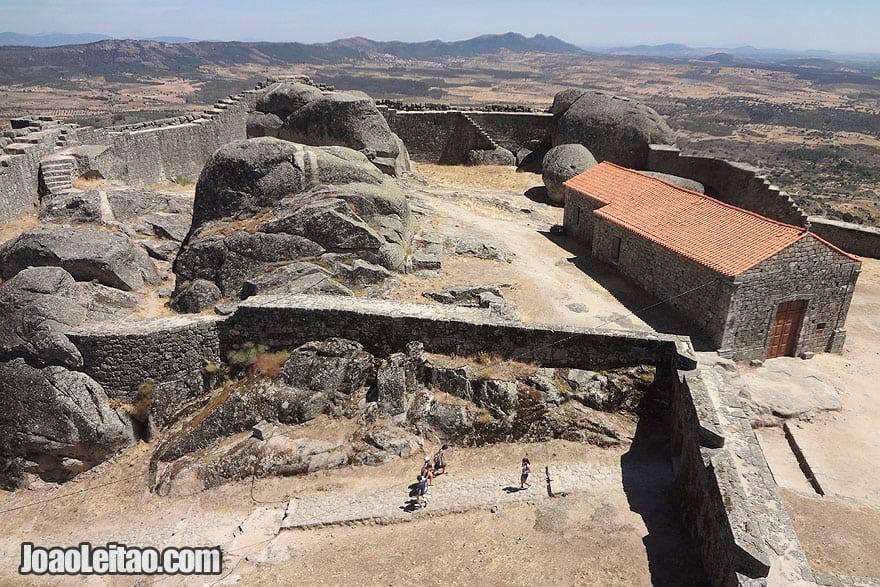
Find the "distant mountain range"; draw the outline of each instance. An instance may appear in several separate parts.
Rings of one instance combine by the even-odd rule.
[[[218,42],[206,41],[173,43],[150,40],[123,40],[105,39],[85,44],[44,47],[22,46],[0,46],[0,83],[46,83],[57,85],[69,77],[87,75],[118,79],[142,76],[177,75],[199,75],[199,68],[208,65],[228,66],[255,63],[265,66],[282,66],[301,63],[327,64],[389,56],[418,60],[430,60],[448,57],[463,57],[496,53],[500,51],[580,54],[583,49],[551,36],[538,35],[528,38],[515,32],[499,35],[486,35],[462,41],[446,42],[437,40],[417,43],[380,42],[362,38],[352,38],[317,44],[252,42]]]
[[[668,43],[670,44],[625,46],[619,47],[582,47],[591,52],[615,55],[638,56],[661,58],[698,59],[709,56],[713,57],[721,55],[729,56],[728,59],[777,61],[788,60],[795,58],[831,58],[853,60],[871,59],[880,60],[880,55],[841,53],[824,50],[794,50],[771,48],[758,48],[748,45],[731,48],[707,47],[693,47],[682,44]]]
[[[87,44],[113,38],[106,35],[90,33],[72,34],[52,32],[35,34],[26,34],[11,32],[0,32],[0,46],[47,47]],[[195,39],[181,37],[166,36],[144,39],[168,43],[182,43],[195,42]]]

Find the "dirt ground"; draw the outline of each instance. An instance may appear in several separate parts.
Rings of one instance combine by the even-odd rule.
[[[604,449],[563,442],[453,449],[450,476],[509,471],[523,453],[537,462],[612,464],[622,469],[624,479],[579,489],[563,500],[504,505],[497,510],[479,509],[440,516],[422,516],[409,523],[386,525],[346,525],[283,532],[277,537],[264,526],[257,530],[260,537],[232,550],[220,579],[149,578],[146,584],[281,585],[295,581],[310,584],[525,584],[633,585],[698,583],[700,576],[667,497],[671,475],[662,437],[648,447],[629,445]],[[506,284],[502,292],[519,306],[524,320],[608,328],[677,331],[677,321],[664,312],[643,311],[655,302],[611,272],[589,262],[588,252],[549,231],[562,220],[562,209],[548,204],[530,188],[541,184],[539,176],[498,169],[465,170],[457,180],[456,168],[416,165],[416,175],[404,181],[420,209],[430,212],[420,220],[422,232],[492,240],[513,252],[510,262],[448,256],[442,274],[405,275],[394,297],[427,303],[422,293],[453,284]],[[153,446],[142,444],[64,485],[0,494],[0,511],[6,531],[0,538],[0,584],[21,584],[16,572],[21,540],[50,545],[116,541],[134,545],[233,545],[242,525],[260,508],[282,512],[290,496],[389,486],[417,470],[419,454],[378,467],[353,467],[294,478],[234,483],[191,497],[157,497],[146,490],[145,465]],[[778,428],[759,431],[761,443],[815,570],[867,576],[878,575],[880,503],[876,493],[880,447],[875,430],[880,417],[874,383],[880,374],[880,261],[866,260],[849,316],[847,348],[842,355],[819,355],[804,364],[842,380],[842,411],[805,417],[794,423],[808,460],[820,471],[828,496],[813,494]],[[85,584],[132,585],[132,578],[92,579]],[[73,584],[61,579],[46,578],[31,584]]]
[[[146,464],[153,446],[142,444],[61,486],[50,485],[4,495],[0,509],[7,532],[0,536],[0,584],[21,584],[16,572],[21,541],[29,540],[42,545],[119,542],[131,545],[223,545],[229,555],[221,578],[147,578],[147,585],[206,584],[287,585],[293,580],[306,584],[425,585],[440,582],[461,585],[491,584],[536,585],[640,585],[700,582],[702,572],[669,498],[672,476],[664,438],[647,446],[596,447],[559,441],[534,444],[509,444],[467,449],[455,446],[450,455],[450,477],[510,474],[515,484],[519,456],[528,454],[539,471],[542,464],[586,463],[619,471],[616,477],[594,485],[572,488],[565,499],[500,505],[494,513],[487,507],[441,516],[428,513],[409,523],[385,525],[345,525],[286,531],[275,537],[270,524],[258,523],[257,539],[239,537],[254,513],[266,509],[280,516],[290,497],[391,486],[418,470],[421,454],[376,467],[351,467],[293,478],[231,483],[193,497],[157,497],[146,490]],[[417,165],[417,177],[405,180],[423,206],[433,212],[422,223],[423,230],[471,236],[500,243],[514,253],[510,263],[449,256],[441,277],[405,276],[396,296],[427,302],[420,292],[438,289],[444,284],[510,283],[503,291],[521,307],[525,320],[644,330],[650,328],[573,262],[584,252],[572,252],[571,245],[550,238],[549,228],[562,221],[562,210],[523,193],[541,183],[539,176],[495,169],[465,170],[459,183],[453,183],[454,169]],[[85,584],[132,585],[132,578],[93,578]],[[32,585],[81,584],[57,578],[39,578]]]
[[[812,565],[822,572],[880,577],[880,492],[880,438],[877,434],[880,411],[877,382],[880,377],[880,260],[865,259],[847,320],[847,341],[843,354],[821,354],[804,363],[804,367],[826,374],[815,376],[834,381],[840,392],[841,410],[817,413],[791,422],[797,441],[826,494],[818,496],[805,479],[779,429],[759,430],[759,439],[777,482],[783,489],[783,496]]]

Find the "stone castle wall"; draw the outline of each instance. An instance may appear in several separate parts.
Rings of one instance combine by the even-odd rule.
[[[468,354],[483,352],[551,366],[590,369],[646,364],[658,366],[658,381],[667,382],[672,398],[672,446],[680,505],[685,522],[699,547],[711,585],[757,585],[780,559],[767,546],[802,565],[809,572],[804,554],[773,484],[772,478],[737,398],[732,391],[716,398],[705,386],[687,340],[680,337],[501,322],[481,310],[363,299],[297,295],[251,297],[229,318],[181,317],[131,321],[112,332],[82,329],[69,335],[84,356],[84,370],[105,386],[111,396],[132,401],[143,381],[153,381],[161,391],[170,383],[193,380],[204,369],[205,361],[216,361],[227,350],[248,341],[288,349],[310,340],[338,336],[352,337],[377,354],[399,350],[412,340],[422,341],[427,350]],[[167,395],[153,401],[168,401],[179,397]],[[755,451],[744,459],[743,450]]]
[[[75,330],[67,335],[83,356],[84,365],[80,369],[103,386],[109,397],[134,404],[145,389],[151,396],[159,426],[173,416],[173,412],[188,399],[198,396],[205,391],[204,376],[207,364],[220,362],[220,338],[217,318],[176,316],[163,318],[124,321],[111,326],[101,323]]]
[[[702,183],[705,187],[707,195],[727,203],[791,225],[805,226],[808,218],[787,193],[774,186],[752,166],[709,157],[683,156],[677,148],[667,145],[650,145],[647,170],[665,173],[690,178]]]
[[[61,132],[61,127],[43,128],[45,121],[35,120],[30,126],[12,129],[3,133],[5,138],[12,142],[5,144],[0,142],[0,222],[14,218],[33,209],[37,204],[38,182],[40,159],[54,151]]]
[[[540,140],[548,134],[552,115],[545,113],[520,113],[467,111],[416,111],[396,110],[380,106],[380,111],[388,122],[390,128],[403,140],[412,159],[421,162],[456,165],[466,162],[469,150],[493,149],[498,144],[514,153],[531,140]],[[488,141],[484,134],[489,136]]]

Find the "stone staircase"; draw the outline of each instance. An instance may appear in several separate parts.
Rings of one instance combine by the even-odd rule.
[[[465,112],[461,112],[463,118],[473,127],[474,127],[480,137],[485,141],[486,145],[483,149],[486,150],[493,150],[501,147],[479,124],[478,124]]]
[[[67,195],[73,188],[72,182],[75,169],[75,158],[69,155],[51,155],[42,159],[40,163],[40,178],[41,192],[45,191],[45,195],[52,197]]]

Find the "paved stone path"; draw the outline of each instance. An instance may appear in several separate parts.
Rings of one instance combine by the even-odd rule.
[[[339,493],[291,499],[281,525],[281,529],[298,529],[366,521],[389,523],[407,521],[415,516],[453,513],[500,504],[520,502],[536,502],[549,499],[543,469],[534,468],[530,477],[531,489],[520,490],[517,472],[476,477],[457,477],[453,474],[442,475],[434,479],[428,507],[421,509],[415,508],[415,497],[411,497],[410,483],[404,483],[390,488],[360,493]],[[620,467],[576,463],[551,466],[550,471],[554,493],[566,492],[571,493],[587,491],[598,488],[622,487]]]

